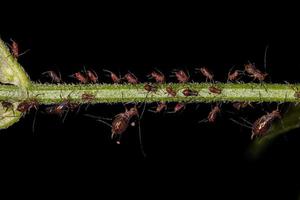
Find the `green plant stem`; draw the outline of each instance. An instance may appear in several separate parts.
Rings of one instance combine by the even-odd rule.
[[[53,84],[41,84],[33,83],[27,88],[27,92],[18,88],[17,86],[9,85],[0,85],[0,100],[21,101],[30,98],[34,98],[42,104],[52,104],[59,103],[68,99],[73,102],[82,103],[87,103],[82,98],[82,94],[92,94],[96,96],[91,103],[122,103],[157,102],[161,101],[172,102],[185,102],[189,103],[204,102],[263,102],[300,102],[299,98],[294,97],[295,92],[295,88],[300,88],[300,85],[281,84],[249,83],[218,83],[213,85],[221,89],[222,90],[221,94],[213,94],[207,89],[213,84],[207,83],[190,83],[182,84],[178,83],[160,84],[156,92],[147,92],[144,88],[144,84],[138,84],[134,85],[128,84],[75,84],[63,84],[59,85]],[[198,96],[191,96],[187,97],[182,94],[182,91],[187,88],[197,91],[199,92]],[[174,97],[170,96],[166,91],[166,86],[171,86],[178,94]]]

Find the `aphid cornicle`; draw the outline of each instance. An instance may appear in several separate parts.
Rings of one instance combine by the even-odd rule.
[[[218,88],[214,86],[211,86],[208,88],[211,93],[217,94],[221,94],[222,93],[222,89]]]
[[[252,139],[257,136],[264,136],[271,127],[273,121],[277,118],[277,119],[281,119],[281,115],[279,111],[277,110],[272,111],[272,112],[265,115],[264,115],[258,119],[254,122],[252,128],[252,132],[251,139]]]
[[[217,114],[221,112],[221,108],[220,110],[219,106],[215,106],[210,112],[208,115],[207,120],[208,118],[208,122],[213,123],[216,121],[217,115]]]
[[[132,117],[137,116],[139,115],[138,111],[136,107],[134,107],[127,110],[126,108],[125,112],[119,114],[115,116],[113,122],[112,121],[111,131],[112,135],[111,136],[112,139],[116,138],[117,140],[117,144],[120,144],[120,136],[125,132],[129,125],[129,123]]]
[[[206,77],[206,82],[208,80],[213,81],[214,75],[209,69],[205,67],[200,67],[202,68],[197,68],[196,70],[200,71],[203,76]]]
[[[175,97],[177,93],[171,86],[167,86],[166,89],[167,93],[173,97]]]
[[[183,70],[178,70],[180,71],[176,71],[174,72],[176,77],[178,81],[178,82],[183,83],[187,83],[188,82],[190,78]]]
[[[43,72],[42,75],[47,75],[50,79],[51,77],[51,82],[54,83],[61,83],[62,81],[60,73],[58,76],[56,72],[55,74],[55,72],[50,70],[50,71]]]
[[[245,70],[250,76],[251,77],[255,78],[253,79],[255,80],[264,81],[265,79],[268,75],[267,73],[264,73],[260,71],[260,70],[255,67],[255,64],[249,63],[244,65],[245,69]]]
[[[111,81],[112,79],[113,83],[117,84],[121,82],[121,78],[116,75],[116,74],[111,71],[107,70],[102,70],[105,72],[106,72],[110,73]]]
[[[153,71],[147,76],[154,79],[156,79],[154,80],[158,83],[164,83],[165,81],[165,77],[163,73],[162,75],[162,73],[158,71],[159,72]]]
[[[198,91],[192,90],[188,88],[187,88],[185,89],[184,89],[182,93],[183,93],[184,96],[198,96]]]
[[[133,84],[137,84],[139,82],[137,78],[133,73],[129,72],[126,74],[125,74],[124,78],[128,83]]]

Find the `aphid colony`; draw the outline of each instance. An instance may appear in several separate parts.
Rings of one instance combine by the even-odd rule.
[[[132,118],[136,117],[140,120],[146,107],[146,103],[141,113],[141,116],[137,104],[129,109],[125,107],[125,111],[115,115],[114,118],[110,124],[94,116],[86,115],[87,116],[95,118],[111,127],[111,138],[115,140],[118,144],[120,143],[122,134],[124,133],[130,124]],[[252,63],[244,64],[244,70],[230,70],[227,75],[227,81],[233,82],[238,81],[244,76],[247,76],[262,83],[267,78],[268,74],[261,71]],[[263,136],[267,133],[275,119],[280,119],[281,115],[278,109],[259,117],[251,126],[252,132],[251,138],[258,136]],[[73,102],[70,97],[63,98],[61,103],[47,107],[44,111],[49,114],[54,114],[63,117],[63,121],[69,112],[79,110],[80,104]],[[147,76],[151,82],[144,83],[144,88],[147,93],[155,93],[159,89],[159,85],[166,83],[166,76],[160,71],[156,69],[147,75]],[[84,70],[76,72],[69,77],[73,78],[78,84],[92,84],[99,83],[101,77],[98,76],[97,72],[91,69],[86,70],[84,67]],[[210,94],[217,95],[222,95],[222,89],[216,86],[214,78],[214,73],[206,67],[195,68],[195,74],[204,77],[206,81],[209,81],[210,85],[207,89]],[[103,72],[110,79],[113,84],[120,84],[125,83],[132,84],[136,84],[140,83],[139,79],[131,72],[128,71],[124,76],[119,75],[109,70],[104,69]],[[34,98],[28,98],[18,105],[17,110],[25,114],[29,112],[33,109],[38,110],[39,106],[39,102]],[[52,83],[60,84],[65,82],[62,79],[61,74],[51,70],[42,73],[43,78]],[[221,104],[217,104],[213,106],[206,119],[199,122],[215,123],[219,114],[221,113]],[[176,81],[179,83],[187,83],[191,81],[189,73],[183,70],[174,70],[171,76],[175,77]],[[160,113],[168,110],[168,106],[166,102],[158,102],[156,108],[148,111],[155,113]],[[239,111],[249,106],[254,107],[248,102],[236,102],[232,104],[233,108]],[[11,49],[12,56],[17,59],[20,56],[18,44],[12,40]],[[184,88],[181,92],[185,97],[198,96],[200,93],[189,88]],[[182,102],[178,102],[169,113],[177,113],[185,109],[186,104]],[[92,103],[95,98],[94,94],[86,93],[82,95],[82,100],[87,104]],[[165,88],[165,93],[171,97],[176,97],[179,91],[177,91],[170,85]],[[12,102],[6,101],[1,102],[3,108],[7,109],[13,109],[13,105]],[[295,98],[299,98],[300,96],[298,91],[295,91]]]

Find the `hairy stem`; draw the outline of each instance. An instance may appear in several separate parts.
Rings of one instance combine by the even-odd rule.
[[[300,88],[300,85],[279,84],[239,83],[220,83],[214,84],[214,87],[222,89],[221,95],[212,93],[207,89],[213,84],[207,83],[190,83],[182,84],[176,83],[162,84],[158,85],[159,89],[155,92],[147,92],[144,88],[144,84],[138,84],[134,85],[128,84],[124,84],[120,85],[116,84],[93,84],[87,85],[79,84],[75,85],[71,84],[63,84],[59,85],[53,84],[37,84],[33,83],[27,88],[27,92],[18,88],[17,86],[9,85],[0,85],[0,100],[22,101],[28,98],[34,98],[42,104],[52,104],[59,103],[67,99],[74,102],[81,103],[87,103],[82,97],[83,94],[91,94],[95,97],[92,101],[92,103],[124,103],[155,102],[163,101],[170,102],[185,102],[189,103],[204,102],[259,102],[299,102],[300,98],[296,98],[294,95],[296,91],[294,88]],[[187,97],[183,95],[182,91],[187,88],[198,91],[198,96],[191,96]],[[170,86],[178,93],[174,98],[166,93],[166,86]]]

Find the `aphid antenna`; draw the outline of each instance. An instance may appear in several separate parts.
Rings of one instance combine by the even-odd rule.
[[[247,128],[252,129],[252,126],[249,126],[236,120],[232,118],[229,118],[229,120],[243,127]]]

